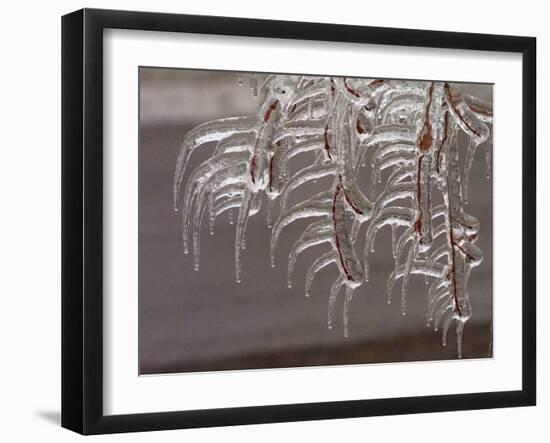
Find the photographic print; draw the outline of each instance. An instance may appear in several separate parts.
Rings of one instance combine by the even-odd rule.
[[[485,358],[493,357],[493,197],[492,166],[493,85],[436,80],[366,78],[139,67],[139,370],[141,375],[193,372]]]
[[[62,17],[62,426],[84,435],[529,406],[536,405],[536,39],[530,37],[131,11],[83,9]]]

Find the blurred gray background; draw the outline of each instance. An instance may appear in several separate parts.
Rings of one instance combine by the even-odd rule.
[[[284,230],[277,249],[277,267],[271,268],[269,264],[270,231],[266,226],[265,206],[249,220],[246,234],[247,248],[242,254],[243,270],[242,283],[236,284],[234,276],[234,226],[229,225],[226,213],[216,220],[215,235],[210,237],[206,221],[201,234],[200,271],[194,271],[192,254],[184,255],[181,240],[181,215],[173,211],[172,194],[173,173],[180,145],[188,131],[198,124],[218,118],[256,113],[257,103],[248,87],[246,74],[228,72],[154,68],[140,68],[139,203],[139,374],[306,366],[456,359],[456,343],[454,327],[450,328],[447,348],[441,346],[441,334],[425,326],[426,288],[423,277],[413,276],[410,283],[407,316],[402,316],[400,310],[400,284],[394,288],[394,304],[386,304],[386,281],[393,268],[389,227],[378,234],[376,252],[371,263],[371,280],[356,290],[351,305],[349,338],[344,338],[342,322],[342,296],[336,304],[334,329],[327,329],[328,292],[337,275],[336,266],[326,268],[316,276],[309,299],[304,296],[304,276],[314,259],[319,256],[322,246],[310,249],[299,257],[295,271],[293,289],[287,287],[286,276],[288,251],[309,221],[295,222]],[[492,356],[492,180],[485,178],[484,147],[477,152],[470,180],[470,200],[466,210],[480,220],[481,228],[478,243],[484,254],[483,264],[472,270],[469,288],[473,314],[465,328],[463,358],[479,358]],[[460,84],[463,90],[491,100],[493,86]],[[187,173],[210,156],[212,147],[197,150],[189,162]],[[328,182],[320,181],[316,186],[324,187]],[[299,191],[311,195],[312,188]],[[239,86],[239,78],[244,79],[244,86]],[[356,249],[362,253],[362,242]]]

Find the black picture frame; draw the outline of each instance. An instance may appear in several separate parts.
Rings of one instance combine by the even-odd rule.
[[[83,434],[94,434],[339,418],[525,406],[536,405],[536,97],[536,38],[524,37],[278,21],[220,17],[83,9],[62,17],[62,426]],[[103,411],[103,301],[102,297],[103,269],[103,30],[108,28],[309,40],[505,52],[522,54],[522,83],[522,158],[523,207],[522,220],[522,390],[512,391],[312,403],[116,415],[105,415]]]

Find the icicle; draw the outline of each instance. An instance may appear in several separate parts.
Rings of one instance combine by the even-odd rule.
[[[188,235],[188,228],[184,217],[182,217],[182,239],[183,251],[186,256],[189,252]]]
[[[447,345],[447,339],[448,331],[453,319],[453,315],[448,315],[443,324],[442,331],[442,345],[445,346]]]
[[[337,173],[336,168],[331,163],[326,165],[312,165],[298,172],[285,186],[281,194],[281,212],[285,212],[290,193],[298,187],[310,181],[323,178],[329,176],[335,176]]]
[[[187,134],[186,138],[181,146],[177,162],[173,186],[174,208],[177,208],[179,204],[179,190],[188,161],[193,151],[211,141],[217,141],[234,134],[241,132],[247,132],[253,130],[257,123],[257,117],[236,117],[234,118],[227,118],[205,123],[195,128]]]
[[[406,153],[395,153],[387,156],[383,158],[380,162],[376,162],[373,171],[375,174],[374,179],[372,183],[381,183],[381,175],[384,170],[389,168],[396,167],[405,167],[408,165],[412,165],[416,163],[416,154],[413,152],[408,152]]]
[[[235,242],[235,268],[236,280],[239,284],[241,280],[241,265],[240,256],[242,247],[242,243],[244,235],[245,226],[249,213],[252,197],[248,191],[247,191],[243,197],[243,200],[240,208],[239,213],[237,224]]]
[[[457,124],[467,134],[470,139],[478,144],[485,142],[489,138],[490,132],[488,128],[470,108],[461,93],[458,89],[451,88],[449,84],[445,82],[445,88],[446,100]]]
[[[242,196],[237,194],[236,196],[225,199],[217,203],[215,209],[215,216],[217,217],[225,212],[230,212],[234,208],[240,207]]]
[[[256,138],[256,134],[253,130],[248,132],[236,133],[229,136],[220,140],[217,144],[214,152],[214,156],[220,156],[223,154],[236,153],[241,152],[241,153],[251,149],[251,146],[254,142]]]
[[[347,229],[345,217],[346,211],[344,191],[340,183],[338,184],[334,192],[332,208],[332,219],[334,235],[334,241],[333,245],[339,258],[339,268],[342,274],[347,279],[347,283],[356,287],[364,280],[364,275],[362,266],[357,257]]]
[[[273,200],[268,197],[267,199],[266,212],[266,222],[267,228],[271,229],[272,227],[272,214],[273,204]]]
[[[351,228],[350,239],[354,245],[357,240],[358,234],[361,227],[361,222],[358,218],[354,216],[353,219]]]
[[[414,210],[407,208],[386,208],[380,212],[380,214],[372,220],[367,230],[367,231],[364,249],[364,262],[367,263],[369,252],[373,254],[375,246],[375,238],[379,229],[385,225],[390,225],[394,224],[409,227],[412,223],[414,215]],[[365,275],[368,275],[366,268],[365,270]]]
[[[344,283],[344,278],[340,275],[333,284],[331,288],[329,297],[328,314],[328,329],[332,329],[333,325],[333,314],[336,301],[338,294],[340,291],[341,287]]]
[[[321,97],[324,104],[326,97],[321,96],[328,96],[330,89],[330,81],[324,81],[317,84],[309,85],[302,89],[301,86],[303,85],[298,85],[297,92],[289,103],[290,106],[301,104],[308,107],[317,100],[314,99]],[[310,113],[308,108],[308,113],[310,118],[314,117]]]
[[[467,150],[467,153],[464,168],[463,191],[464,204],[468,204],[468,199],[469,183],[470,173],[474,158],[476,149],[478,145],[475,141],[471,140]]]
[[[397,234],[398,226],[394,225],[391,226],[392,244],[392,254],[394,259],[397,259],[396,251],[397,241]]]
[[[292,286],[292,275],[297,258],[299,254],[308,248],[322,243],[331,241],[334,235],[332,227],[328,224],[326,220],[321,220],[321,221],[310,224],[298,240],[294,244],[289,255],[288,266],[288,273],[287,284],[290,289]]]
[[[282,176],[281,172],[284,166],[293,158],[298,155],[314,151],[318,151],[321,152],[324,148],[324,142],[322,134],[317,136],[314,136],[301,141],[298,141],[293,144],[286,150],[276,150],[273,159],[273,173],[275,176],[280,175]]]
[[[202,219],[207,205],[210,204],[212,192],[210,192],[208,196],[208,190],[203,190],[200,195],[195,213],[193,219],[193,248],[194,268],[197,272],[199,270],[200,248],[200,231]]]
[[[278,239],[283,229],[291,223],[299,219],[320,216],[324,216],[330,214],[331,208],[326,203],[331,201],[330,193],[323,192],[291,208],[277,220],[272,229],[271,248],[271,263],[273,268],[275,265],[275,251]]]
[[[428,304],[427,317],[430,321],[434,321],[434,314],[436,313],[438,306],[441,307],[440,303],[445,304],[451,304],[451,291],[449,287],[443,284],[440,289],[433,294],[428,298]]]
[[[417,194],[417,187],[415,183],[409,182],[399,183],[393,185],[387,184],[388,187],[379,195],[376,201],[374,209],[374,213],[377,213],[388,206],[393,202],[397,200],[405,199],[409,199],[415,201]]]
[[[382,164],[385,158],[392,156],[412,154],[416,152],[416,146],[412,143],[406,143],[398,141],[390,141],[392,142],[387,142],[378,148],[373,155],[371,162],[373,168],[378,170],[378,165]]]
[[[215,219],[216,214],[215,211],[215,204],[214,206],[215,200],[214,193],[211,193],[211,195],[209,201],[209,213],[208,211],[209,217],[209,231],[210,235],[214,235]]]
[[[310,296],[310,290],[313,280],[318,272],[325,267],[334,262],[336,262],[336,255],[332,252],[327,253],[316,259],[309,269],[306,275],[305,292],[305,296],[308,297]]]
[[[438,331],[439,330],[439,326],[442,318],[446,312],[453,309],[453,305],[450,303],[446,304],[445,302],[437,311],[435,314],[434,319],[434,331]]]
[[[417,191],[418,195],[417,207],[419,211],[418,217],[416,222],[416,226],[419,236],[418,246],[421,252],[427,251],[430,247],[433,241],[432,232],[431,196],[432,190],[431,174],[430,170],[431,163],[431,157],[428,155],[423,155],[419,157],[418,164]]]
[[[396,244],[395,263],[395,267],[397,268],[399,264],[399,261],[405,249],[408,242],[414,240],[415,234],[413,228],[409,226],[402,234],[399,238]],[[396,225],[391,225],[394,226]]]
[[[289,122],[278,130],[273,137],[272,142],[275,143],[287,137],[299,137],[321,135],[323,134],[325,127],[325,119],[313,119],[311,120],[301,120]]]
[[[370,147],[372,147],[382,143],[402,143],[406,144],[415,142],[416,136],[416,130],[412,126],[397,124],[392,124],[388,125],[381,125],[374,128],[370,135],[362,142],[358,148],[359,155],[355,163],[360,164],[364,161],[363,159]]]
[[[344,303],[343,310],[343,317],[344,333],[344,337],[347,338],[349,337],[349,326],[348,328],[349,320],[349,306],[353,296],[353,288],[347,285],[346,286],[346,290]]]
[[[462,358],[462,348],[463,336],[464,322],[463,320],[459,318],[457,322],[456,328],[457,340],[457,349],[458,359]]]
[[[188,239],[189,225],[193,210],[193,206],[202,207],[204,200],[208,198],[209,192],[214,192],[225,187],[230,184],[236,184],[243,181],[243,176],[246,172],[247,166],[242,160],[247,158],[241,153],[233,153],[231,154],[225,154],[211,158],[193,171],[192,175],[187,184],[186,188],[182,215],[184,252],[188,250]]]
[[[407,305],[407,295],[409,279],[410,274],[416,255],[418,241],[415,239],[412,244],[410,248],[408,257],[405,265],[403,278],[402,281],[401,304],[401,309],[402,315],[406,315]]]
[[[376,114],[377,120],[382,124],[392,124],[392,114],[396,111],[403,109],[413,112],[418,111],[423,109],[425,97],[423,94],[404,94],[402,95],[398,95],[382,107],[379,107]]]

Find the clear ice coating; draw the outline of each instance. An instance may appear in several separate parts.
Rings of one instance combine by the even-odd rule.
[[[462,93],[459,88],[444,82],[432,82],[261,74],[249,76],[252,93],[258,100],[258,112],[255,116],[232,117],[204,123],[190,131],[181,146],[175,170],[173,190],[175,211],[181,210],[183,246],[187,254],[191,243],[195,269],[199,268],[200,235],[203,216],[207,213],[209,232],[214,234],[215,219],[226,212],[230,224],[235,224],[235,276],[238,283],[243,277],[241,255],[245,253],[247,220],[258,212],[264,199],[267,211],[267,226],[272,230],[270,264],[275,267],[277,242],[287,226],[299,219],[312,218],[291,249],[288,258],[288,287],[292,287],[293,270],[301,253],[307,249],[321,246],[325,248],[311,265],[305,277],[305,295],[309,297],[314,277],[328,265],[335,265],[339,274],[328,292],[328,328],[332,328],[335,303],[340,293],[344,293],[343,314],[344,336],[349,334],[348,314],[354,291],[369,280],[369,263],[374,252],[377,233],[386,226],[391,227],[391,247],[396,266],[387,281],[387,297],[390,304],[394,285],[400,280],[402,314],[406,313],[409,281],[413,275],[423,275],[427,285],[426,325],[442,331],[442,344],[446,346],[448,329],[455,321],[458,358],[462,357],[463,324],[472,316],[467,283],[471,269],[481,263],[483,256],[476,244],[480,223],[466,211],[469,177],[478,146],[485,144],[486,171],[490,172],[492,127],[492,103]],[[329,183],[323,191],[290,205],[299,186],[327,178]],[[183,187],[188,161],[194,150],[216,144],[211,157],[188,174]],[[365,242],[361,262],[355,247],[360,232],[364,232]],[[290,173],[296,157],[309,160],[305,167]]]

